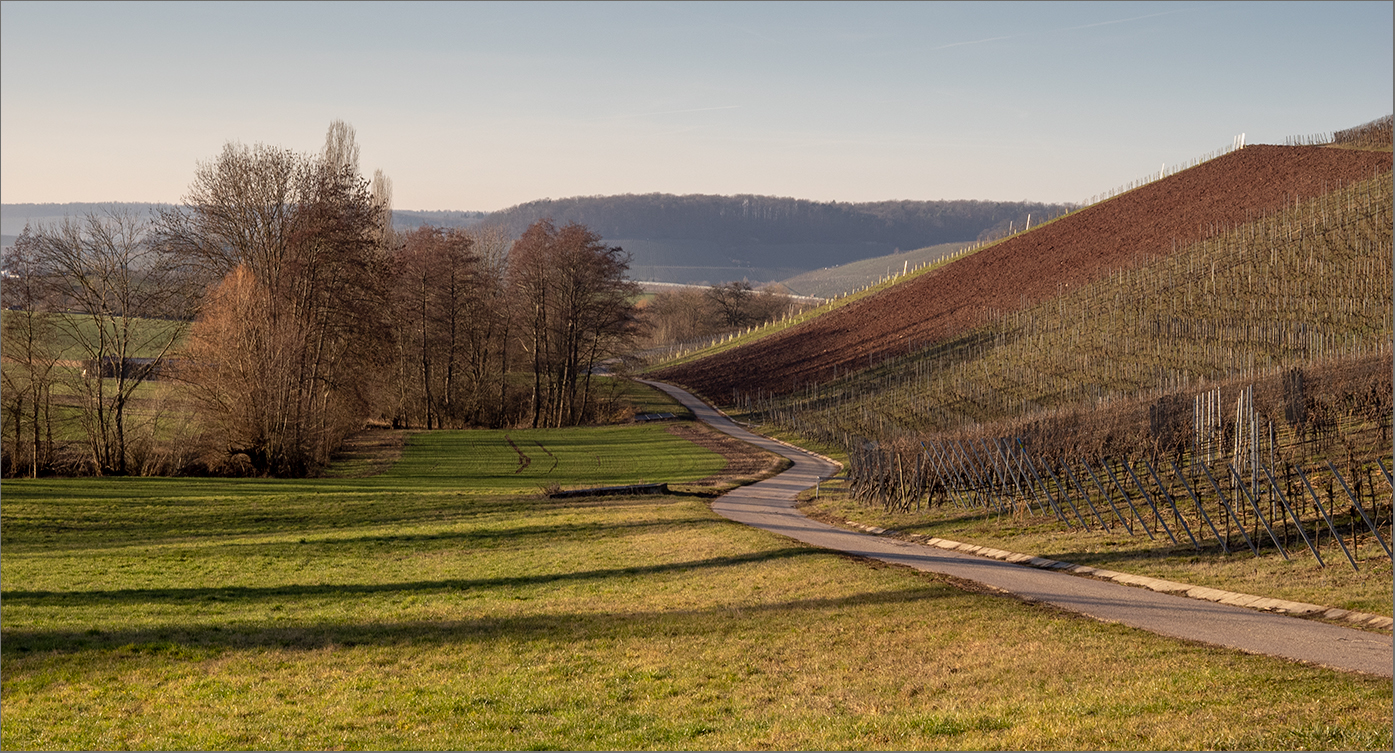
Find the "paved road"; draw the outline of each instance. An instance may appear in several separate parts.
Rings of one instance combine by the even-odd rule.
[[[836,464],[786,444],[747,431],[684,390],[659,382],[645,381],[676,398],[695,413],[699,419],[728,434],[789,458],[795,465],[780,475],[733,491],[715,501],[712,508],[721,516],[817,546],[974,581],[1033,601],[1043,602],[1109,622],[1116,622],[1168,636],[1260,654],[1282,657],[1336,669],[1392,677],[1392,637],[1315,621],[1183,597],[911,543],[840,529],[812,520],[795,510],[795,495],[838,471]]]

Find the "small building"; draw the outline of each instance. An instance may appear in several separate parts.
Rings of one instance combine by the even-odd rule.
[[[107,356],[100,359],[87,359],[82,362],[82,376],[87,377],[141,379],[152,381],[168,378],[174,363],[168,359],[140,358],[122,358],[115,356]]]

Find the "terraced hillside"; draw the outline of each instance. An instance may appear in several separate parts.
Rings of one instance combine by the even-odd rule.
[[[707,358],[658,371],[657,378],[683,384],[716,401],[729,400],[734,392],[782,394],[962,335],[986,322],[988,315],[1020,310],[1108,276],[1111,272],[1166,256],[1179,248],[1341,186],[1391,172],[1391,153],[1308,146],[1253,145],[1139,188],[1004,241],[940,269],[776,335]]]

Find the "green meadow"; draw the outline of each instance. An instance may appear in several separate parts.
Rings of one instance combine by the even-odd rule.
[[[652,425],[541,431],[440,432],[412,435],[400,461],[379,476],[298,481],[152,478],[6,480],[0,510],[0,745],[8,749],[164,748],[333,749],[1131,748],[1390,749],[1391,682],[1188,644],[992,596],[939,578],[813,549],[720,519],[700,492],[644,497],[548,499],[540,489],[665,481],[680,489],[721,469],[724,460]]]

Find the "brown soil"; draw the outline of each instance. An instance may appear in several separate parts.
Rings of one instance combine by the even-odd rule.
[[[772,453],[709,428],[702,424],[680,423],[667,426],[668,432],[722,456],[728,461],[722,472],[684,486],[705,487],[722,487],[738,483],[743,483],[766,477],[782,469],[789,462]]]
[[[1152,260],[1228,226],[1239,225],[1293,203],[1391,169],[1391,153],[1324,148],[1254,145],[1134,190],[1018,236],[785,332],[700,360],[655,372],[654,378],[681,384],[716,402],[731,401],[734,391],[784,393],[965,333],[984,322],[990,312],[1009,312],[1056,296],[1062,291],[1097,280],[1111,271]]]

